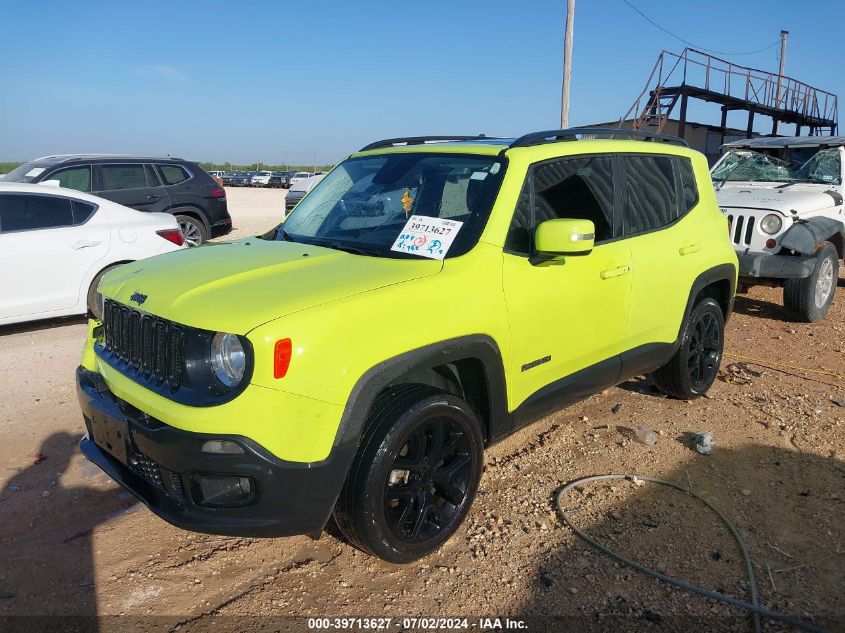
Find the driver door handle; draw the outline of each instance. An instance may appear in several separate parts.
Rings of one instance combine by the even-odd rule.
[[[160,196],[159,195],[151,194],[146,196],[145,195],[145,199],[150,200],[155,200],[160,198]]]
[[[601,279],[608,279],[624,275],[630,272],[630,267],[626,265],[609,270],[601,271],[600,275]]]
[[[685,246],[684,246],[679,249],[679,254],[683,256],[685,255],[692,254],[698,252],[701,248],[700,244],[696,243],[691,243]]]
[[[84,248],[97,246],[101,244],[102,242],[98,240],[80,240],[72,244],[72,249],[79,250]]]

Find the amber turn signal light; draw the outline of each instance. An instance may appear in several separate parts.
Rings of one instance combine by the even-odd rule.
[[[292,355],[292,344],[291,339],[287,338],[276,341],[274,352],[274,378],[279,379],[285,377],[289,367]]]

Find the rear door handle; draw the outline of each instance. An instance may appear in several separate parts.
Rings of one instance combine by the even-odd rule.
[[[80,240],[71,245],[73,249],[79,250],[84,248],[97,246],[101,244],[101,241],[89,240]]]
[[[601,271],[600,276],[603,279],[608,279],[624,275],[630,272],[630,267],[626,265],[609,270]]]
[[[692,254],[698,252],[701,248],[700,244],[696,243],[692,243],[680,248],[678,253],[683,256],[684,255]]]
[[[150,200],[155,200],[160,198],[160,196],[158,195],[152,194],[146,196],[145,199]]]

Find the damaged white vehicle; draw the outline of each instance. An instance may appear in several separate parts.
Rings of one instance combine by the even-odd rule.
[[[748,139],[724,144],[725,153],[711,170],[718,202],[729,223],[730,238],[738,255],[740,267],[739,291],[753,285],[784,285],[784,305],[796,318],[810,322],[823,319],[833,301],[838,280],[839,260],[845,258],[845,216],[843,178],[845,137],[784,137]]]

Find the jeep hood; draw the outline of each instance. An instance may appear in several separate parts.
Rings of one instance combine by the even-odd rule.
[[[119,267],[105,276],[99,286],[102,294],[121,303],[176,322],[204,329],[242,334],[266,322],[288,314],[375,289],[438,273],[442,268],[442,261],[423,259],[395,259],[365,256],[300,243],[267,241],[257,237],[231,242],[215,243],[158,256]]]
[[[770,187],[733,185],[727,186],[716,192],[719,206],[723,208],[732,207],[773,210],[777,210],[786,215],[790,215],[793,210],[800,214],[823,210],[841,204],[841,198],[838,193],[832,191],[829,193],[814,186],[815,190],[797,189],[798,185],[784,189],[777,189]]]

